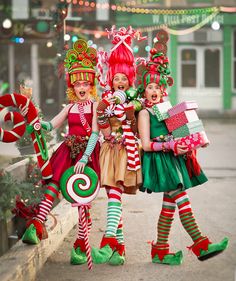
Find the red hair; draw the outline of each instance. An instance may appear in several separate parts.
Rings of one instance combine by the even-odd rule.
[[[120,41],[121,40],[119,36],[115,36],[112,42],[115,46],[112,48],[115,50],[111,50],[111,52],[110,56],[108,60],[108,66],[109,68],[107,74],[107,79],[108,83],[112,89],[113,79],[116,73],[121,73],[125,75],[126,75],[129,81],[129,85],[132,86],[134,82],[135,76],[135,66],[133,53],[131,51],[124,43],[122,43],[116,47],[117,43],[118,45]],[[125,40],[126,44],[130,46],[131,44],[131,38],[129,35]]]

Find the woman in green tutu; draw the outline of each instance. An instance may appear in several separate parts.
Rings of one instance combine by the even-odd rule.
[[[153,263],[176,265],[181,264],[183,256],[181,251],[174,253],[169,252],[169,235],[176,207],[178,207],[180,219],[183,226],[192,239],[193,244],[190,248],[199,260],[204,260],[214,256],[223,251],[228,246],[228,238],[224,238],[220,243],[211,243],[208,237],[203,236],[194,217],[189,198],[186,189],[205,183],[207,179],[196,160],[195,153],[187,153],[187,147],[176,143],[172,135],[169,134],[164,121],[159,121],[155,112],[155,106],[163,101],[163,96],[166,96],[166,87],[173,85],[173,79],[169,76],[168,59],[166,56],[167,48],[168,34],[164,31],[159,31],[156,36],[157,42],[154,47],[150,52],[150,58],[148,61],[140,60],[137,67],[138,83],[138,90],[145,96],[145,108],[139,113],[138,126],[142,145],[144,152],[142,162],[143,184],[141,191],[150,193],[155,192],[163,192],[163,200],[162,207],[157,226],[157,241],[152,243],[152,247],[151,254]]]

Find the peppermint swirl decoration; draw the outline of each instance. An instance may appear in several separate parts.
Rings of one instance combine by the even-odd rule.
[[[60,183],[61,191],[64,197],[68,202],[73,203],[87,204],[88,203],[95,199],[98,193],[99,189],[98,177],[94,170],[88,167],[85,167],[84,172],[79,174],[74,173],[74,166],[71,167],[65,171],[61,178]]]

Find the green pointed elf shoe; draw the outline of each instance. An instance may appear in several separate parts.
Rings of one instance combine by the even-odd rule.
[[[100,245],[100,249],[96,248],[92,248],[91,255],[92,255],[92,259],[95,264],[100,264],[107,263],[110,259],[118,243],[116,238],[114,237],[106,237],[104,236],[102,240]]]
[[[26,230],[22,237],[23,244],[24,243],[29,244],[36,244],[40,243],[40,239],[38,237],[36,233],[36,229],[34,225],[35,224],[31,224]]]
[[[74,247],[73,247],[71,252],[71,256],[70,263],[73,265],[78,265],[85,264],[87,262],[87,258],[86,253],[81,251],[79,246],[75,251]]]
[[[125,261],[125,246],[120,244],[116,247],[116,249],[113,254],[108,263],[110,265],[115,265],[113,266],[119,265],[123,265]]]
[[[219,254],[225,250],[227,248],[229,239],[226,237],[221,241],[218,243],[211,243],[207,237],[202,237],[201,239],[197,241],[190,247],[188,247],[189,249],[193,251],[193,252],[201,262],[215,256]]]
[[[87,262],[87,258],[86,253],[85,244],[83,239],[77,239],[75,242],[71,252],[71,256],[70,263],[73,265],[79,265],[83,264]]]
[[[152,248],[151,252],[152,260],[153,263],[163,264],[174,265],[179,265],[182,263],[183,259],[183,255],[182,251],[179,251],[175,253],[170,253],[169,250],[169,244],[162,244],[156,245],[158,244],[152,244]]]
[[[28,222],[27,223],[27,228],[25,232],[22,237],[22,241],[25,243],[30,244],[37,244],[43,239],[49,238],[48,237],[47,231],[43,223],[36,218],[34,218]]]

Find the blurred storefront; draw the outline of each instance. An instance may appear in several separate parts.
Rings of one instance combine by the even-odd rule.
[[[107,0],[88,1],[72,0],[0,0],[0,95],[9,92],[18,91],[20,81],[26,81],[31,82],[33,89],[33,98],[43,111],[44,115],[53,116],[59,111],[65,100],[65,85],[63,61],[66,50],[79,38],[89,39],[89,44],[100,50],[107,50],[111,47],[104,28],[109,28],[115,23],[118,27],[131,25],[149,38],[145,41],[139,42],[133,48],[136,56],[146,57],[152,45],[156,30],[165,26],[170,33],[169,52],[172,73],[175,83],[170,92],[170,99],[175,103],[183,100],[192,99],[197,101],[201,109],[223,111],[236,110],[236,10],[232,8],[236,3],[229,0],[222,1],[218,0],[154,0],[119,1]]]
[[[23,81],[33,88],[33,99],[40,107],[44,115],[50,117],[59,112],[66,97],[65,93],[66,87],[63,62],[66,50],[72,46],[73,42],[79,38],[90,39],[91,44],[100,44],[101,36],[96,30],[100,31],[110,24],[114,23],[109,9],[100,9],[98,5],[111,5],[109,0],[86,1],[86,5],[80,5],[76,2],[68,1],[46,0],[0,0],[0,62],[1,66],[0,73],[0,95],[19,91],[19,86]]]
[[[236,109],[236,8],[232,8],[236,3],[235,1],[210,1],[191,0],[175,1],[148,1],[140,0],[136,6],[133,5],[131,0],[129,12],[124,9],[117,13],[117,22],[120,27],[127,21],[133,26],[144,32],[148,36],[148,40],[137,47],[137,56],[146,56],[153,43],[151,39],[155,37],[156,30],[160,28],[165,27],[170,34],[169,49],[168,51],[169,55],[172,73],[175,83],[170,92],[170,99],[175,103],[184,100],[197,100],[199,107],[203,110],[211,110],[224,111]],[[144,10],[148,7],[149,11]]]

